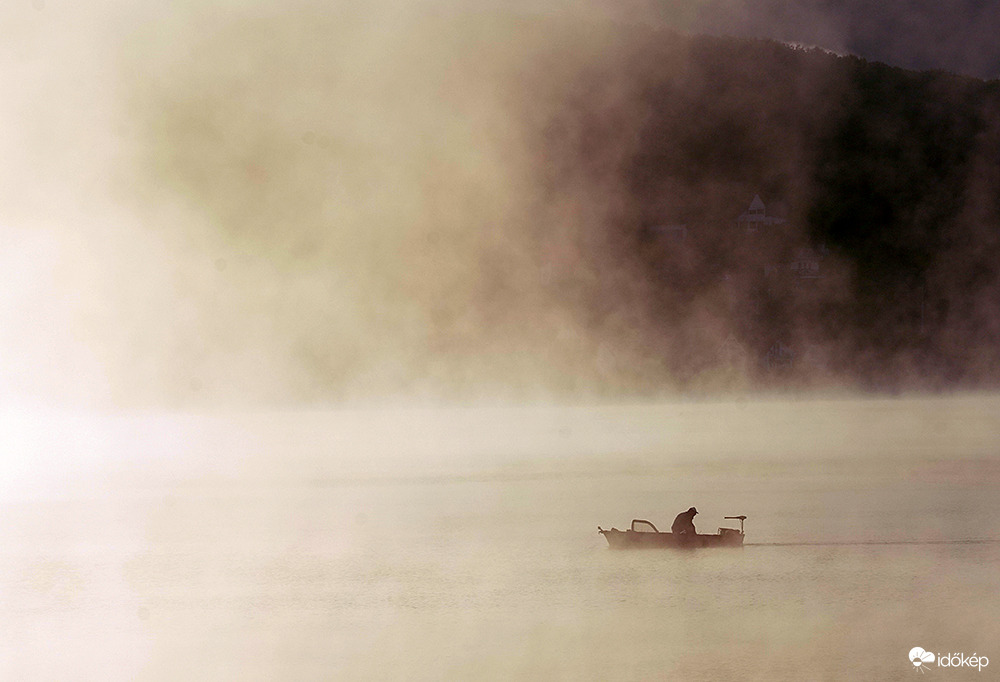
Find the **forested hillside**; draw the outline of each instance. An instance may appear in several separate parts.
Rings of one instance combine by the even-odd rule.
[[[915,72],[817,50],[802,50],[778,43],[632,31],[605,52],[616,58],[584,70],[546,133],[552,189],[589,186],[614,196],[611,222],[625,252],[637,254],[652,283],[649,308],[675,342],[666,352],[677,374],[698,382],[710,373],[768,384],[832,383],[885,390],[995,384],[1000,375],[1000,84],[938,72]],[[750,359],[739,371],[719,369],[718,348],[694,340],[679,354],[685,336],[697,339],[707,311],[720,336],[737,342]],[[735,225],[755,194],[780,213],[781,223],[766,236],[746,234]],[[808,282],[782,275],[805,248],[822,260],[822,275]],[[776,343],[788,347],[787,362],[768,363],[765,355]],[[684,239],[666,238],[662,226],[683,226]]]

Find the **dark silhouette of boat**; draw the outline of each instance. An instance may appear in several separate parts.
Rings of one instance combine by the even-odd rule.
[[[718,534],[678,534],[658,531],[655,525],[646,520],[633,519],[630,529],[624,531],[613,528],[606,530],[598,526],[599,533],[605,537],[610,547],[614,549],[669,548],[683,549],[705,547],[742,547],[744,539],[743,526],[746,516],[726,516],[725,519],[740,520],[740,528],[719,528]],[[651,530],[638,530],[637,526],[647,525]]]

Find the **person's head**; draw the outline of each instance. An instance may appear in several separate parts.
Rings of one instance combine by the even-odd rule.
[[[688,513],[690,513],[693,515],[692,516],[697,514],[698,512],[696,508],[695,507],[691,507],[690,509],[689,507]]]

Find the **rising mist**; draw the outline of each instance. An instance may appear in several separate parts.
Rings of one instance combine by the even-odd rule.
[[[696,12],[567,4],[546,12],[385,3],[359,10],[341,6],[218,3],[198,10],[127,8],[111,2],[90,13],[37,4],[10,11],[21,33],[4,51],[11,86],[26,84],[4,110],[19,136],[8,141],[5,268],[14,275],[2,298],[9,315],[1,367],[9,400],[117,405],[587,399],[743,392],[754,389],[887,390],[991,385],[996,378],[996,274],[987,262],[996,245],[995,169],[989,162],[996,138],[979,109],[939,148],[960,151],[942,160],[950,218],[926,220],[919,200],[913,216],[844,215],[840,175],[907,134],[904,117],[874,115],[868,152],[844,153],[852,115],[868,115],[861,82],[873,73],[865,63],[777,44],[691,38],[672,29],[696,27]],[[965,112],[996,95],[942,76],[925,85],[894,71],[875,80],[931,97],[929,106]],[[786,219],[779,239],[753,242],[734,236],[733,223],[757,193]],[[814,285],[763,277],[804,249],[823,253],[823,279]],[[861,206],[915,184],[912,174],[882,187],[865,174],[845,191]],[[878,254],[926,254],[935,255],[885,277]],[[661,239],[658,226],[684,224],[693,237],[683,248]],[[773,367],[767,355],[775,348],[796,360]],[[979,253],[971,281],[955,268]]]

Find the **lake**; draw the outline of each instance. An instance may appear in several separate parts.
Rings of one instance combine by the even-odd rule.
[[[0,532],[0,678],[32,680],[469,680],[656,680],[913,679],[910,648],[988,656],[1000,667],[1000,589],[1000,400],[989,395],[885,400],[772,400],[610,406],[369,409],[198,414],[86,414],[45,411],[9,413],[2,422],[7,447]],[[746,514],[746,547],[739,549],[611,551],[596,530],[644,518],[667,530],[675,514],[695,505],[699,532],[715,532],[726,515]],[[990,678],[990,671],[934,669],[939,676]]]

